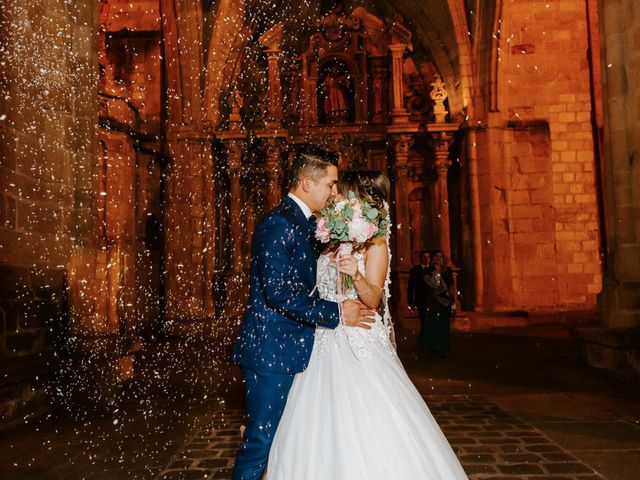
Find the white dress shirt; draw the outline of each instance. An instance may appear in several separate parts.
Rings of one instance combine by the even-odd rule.
[[[288,193],[288,197],[295,201],[302,211],[307,219],[313,215],[312,211],[303,201],[293,194],[292,193]]]

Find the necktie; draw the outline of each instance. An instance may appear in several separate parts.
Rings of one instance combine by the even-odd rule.
[[[317,224],[317,219],[315,215],[312,215],[307,219],[310,227],[315,234],[315,232]]]

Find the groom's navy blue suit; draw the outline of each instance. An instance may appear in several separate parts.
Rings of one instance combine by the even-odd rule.
[[[247,402],[247,422],[242,446],[237,455],[232,480],[249,480],[260,479],[266,466],[273,437],[283,412],[289,390],[295,374],[304,370],[309,362],[316,326],[334,328],[339,324],[338,304],[320,299],[314,289],[316,282],[316,265],[318,253],[314,239],[315,224],[309,221],[293,199],[287,197],[257,226],[252,243],[251,278],[249,303],[234,347],[233,358],[243,369]]]

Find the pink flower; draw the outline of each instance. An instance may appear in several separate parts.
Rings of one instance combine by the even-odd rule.
[[[317,226],[315,234],[315,238],[319,241],[323,243],[328,243],[331,238],[331,232],[326,228],[327,217],[322,216],[317,223]]]

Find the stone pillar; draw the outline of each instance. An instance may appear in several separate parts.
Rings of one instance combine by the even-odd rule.
[[[393,231],[395,248],[393,254],[393,273],[395,278],[392,283],[394,287],[393,297],[396,308],[396,314],[398,318],[406,314],[408,277],[412,264],[409,201],[408,197],[409,175],[408,159],[410,150],[414,140],[413,135],[407,134],[392,135],[394,156],[393,161],[393,170],[394,208],[395,216],[394,221],[395,227]]]
[[[281,87],[279,65],[280,50],[268,50],[266,51],[268,58],[269,88],[268,94],[269,96],[269,112],[267,120],[267,127],[276,128],[281,125],[282,110],[281,103]]]
[[[268,179],[268,185],[267,210],[274,208],[281,201],[282,195],[281,187],[283,171],[281,161],[281,156],[280,140],[276,138],[266,139],[266,163]]]
[[[245,228],[243,216],[243,198],[241,184],[241,162],[245,141],[238,131],[238,135],[228,137],[224,140],[227,156],[227,172],[229,179],[229,191],[230,201],[229,208],[230,244],[231,248],[230,255],[231,269],[227,276],[227,299],[224,316],[231,319],[240,315],[245,305],[246,287],[244,283],[244,258],[242,249],[245,233]]]
[[[411,269],[411,240],[409,230],[410,219],[409,215],[408,194],[408,188],[409,178],[407,161],[408,163],[409,152],[414,140],[412,135],[397,135],[392,138],[394,153],[394,162],[393,166],[394,182],[395,212],[396,236],[396,266],[402,269],[406,268]]]
[[[393,92],[392,99],[393,101],[391,114],[392,118],[392,123],[407,123],[409,120],[409,113],[404,106],[404,92],[403,69],[403,55],[406,48],[406,44],[394,44],[389,46],[392,63],[392,82]]]
[[[241,170],[241,161],[243,146],[243,139],[230,139],[225,141],[228,162],[227,165],[227,171],[229,178],[231,203],[230,201],[229,214],[232,221],[230,222],[231,246],[231,266],[234,273],[241,273],[243,268],[241,245],[242,235],[243,229],[241,219],[242,214]]]
[[[439,247],[444,253],[447,258],[451,260],[450,222],[447,178],[448,170],[451,165],[451,161],[449,158],[449,147],[453,138],[444,132],[439,132],[433,135],[436,142],[434,168],[437,174],[437,181],[435,185],[435,194],[437,209],[437,217],[436,221],[438,234]]]
[[[634,0],[616,1],[602,1],[604,11],[601,17],[603,36],[605,75],[605,209],[607,225],[607,269],[605,273],[604,288],[599,298],[599,304],[603,319],[609,327],[640,327],[640,206],[637,200],[640,196],[640,169],[637,162],[630,160],[637,156],[640,149],[640,113],[636,107],[640,98],[640,83],[628,79],[637,79],[640,73],[637,50],[640,46],[640,39],[636,38],[634,44],[631,32],[640,28],[640,20],[636,16],[632,22],[625,13],[633,10]],[[630,50],[627,45],[634,45]]]
[[[437,217],[436,222],[439,247],[447,258],[453,273],[453,295],[457,310],[459,311],[461,306],[458,299],[458,293],[457,280],[459,269],[453,263],[451,256],[450,221],[449,210],[449,198],[447,178],[449,168],[452,163],[449,157],[449,148],[454,139],[453,133],[459,129],[459,124],[430,124],[428,127],[435,141],[435,153],[434,168],[437,174],[437,181],[435,185],[435,197],[437,208]]]
[[[470,189],[470,198],[472,233],[473,258],[474,272],[474,309],[479,310],[483,309],[484,291],[484,274],[482,258],[482,243],[480,205],[478,179],[478,157],[476,128],[468,128],[466,132],[468,161],[467,162],[468,166]]]
[[[169,334],[181,336],[186,335],[210,333],[214,312],[212,295],[213,259],[215,252],[213,241],[212,203],[214,199],[213,184],[207,177],[213,175],[213,164],[211,139],[202,134],[183,130],[170,132],[169,147],[172,162],[168,178],[165,238],[166,266],[165,288],[166,292],[165,327]]]
[[[638,8],[636,0],[601,0],[600,22],[603,51],[601,57],[605,76],[604,103],[605,120],[604,139],[605,143],[603,169],[607,250],[603,291],[598,296],[599,315],[603,326],[599,328],[577,330],[586,363],[596,367],[606,369],[618,376],[631,381],[640,382],[640,350],[637,345],[637,339],[640,334],[640,204],[640,163],[636,161],[640,147],[640,112],[637,107],[640,101],[640,66],[639,60],[640,38],[637,33],[640,29],[640,17],[631,13]]]
[[[259,43],[266,48],[265,52],[268,60],[268,88],[269,112],[266,121],[266,128],[278,128],[281,124],[282,115],[281,92],[281,85],[279,61],[281,52],[280,45],[282,41],[284,30],[284,24],[279,23],[260,36]]]
[[[386,88],[387,82],[387,69],[386,58],[382,56],[378,57],[370,57],[371,61],[372,77],[373,107],[372,123],[385,123],[387,114]]]

